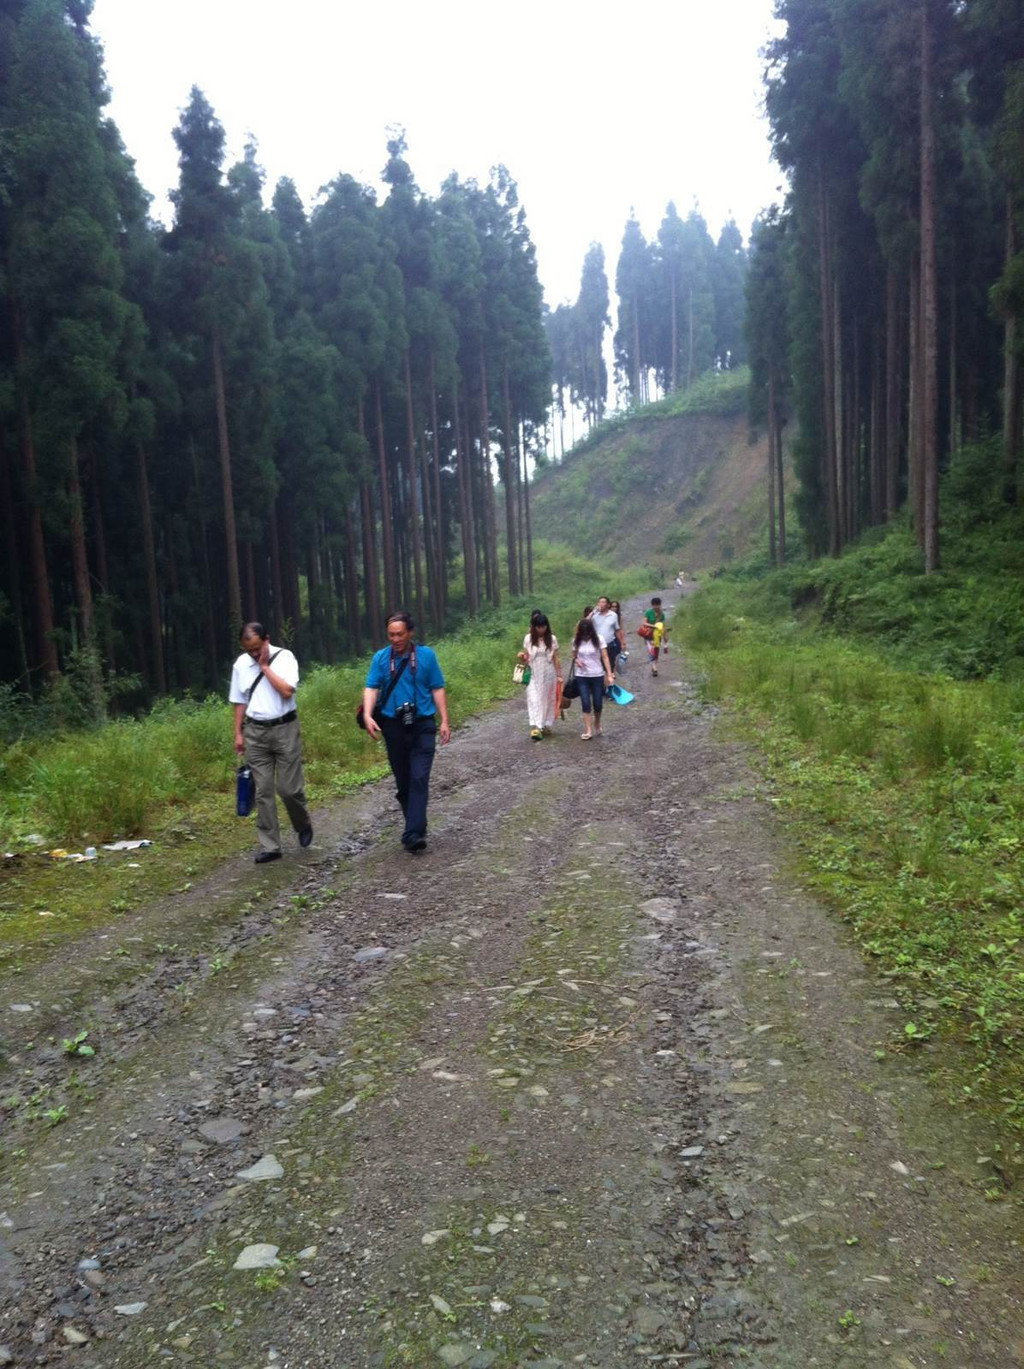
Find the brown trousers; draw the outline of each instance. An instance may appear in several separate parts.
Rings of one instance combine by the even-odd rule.
[[[310,823],[303,777],[301,734],[298,719],[279,726],[258,726],[249,720],[244,723],[245,756],[255,779],[257,830],[262,850],[280,851],[280,835],[275,788],[283,801],[293,828],[297,833]]]

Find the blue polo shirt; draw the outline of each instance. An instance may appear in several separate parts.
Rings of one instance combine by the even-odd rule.
[[[394,717],[396,708],[405,702],[414,702],[417,716],[434,716],[436,711],[432,691],[446,686],[435,652],[427,646],[415,644],[416,671],[408,663],[382,710],[385,717]],[[388,646],[375,653],[371,661],[365,684],[367,688],[378,689],[378,699],[391,679],[392,648]],[[396,656],[394,662],[396,672],[403,657]]]

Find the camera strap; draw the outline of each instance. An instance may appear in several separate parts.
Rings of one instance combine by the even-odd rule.
[[[396,670],[394,650],[391,651],[390,666],[391,677],[382,694],[379,696],[375,711],[379,710],[383,713],[383,707],[389,699],[407,665],[411,663],[415,672],[415,647],[409,656],[401,659]]]

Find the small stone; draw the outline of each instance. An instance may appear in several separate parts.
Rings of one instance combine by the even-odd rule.
[[[493,1298],[490,1303],[490,1307],[493,1312],[497,1314],[502,1314],[512,1309],[510,1304],[498,1298]]]
[[[473,1353],[472,1349],[463,1345],[449,1344],[442,1347],[439,1352],[439,1357],[444,1364],[453,1367],[464,1365],[471,1357]]]
[[[640,910],[657,922],[666,925],[675,921],[678,909],[678,905],[675,900],[664,898],[655,898],[646,901],[640,905]]]
[[[148,1303],[143,1301],[128,1304],[116,1305],[114,1309],[115,1313],[125,1316],[134,1316],[138,1315],[146,1309]]]
[[[518,1076],[508,1076],[497,1079],[496,1082],[499,1087],[506,1088],[512,1088],[517,1087],[520,1082]]]
[[[77,1268],[81,1271],[100,1270],[101,1264],[99,1260],[92,1258],[84,1258],[78,1262]]]
[[[281,1179],[284,1175],[284,1168],[272,1153],[263,1157],[253,1165],[237,1173],[236,1177],[248,1182],[256,1182]]]
[[[547,1098],[549,1094],[547,1089],[540,1085],[533,1085],[527,1091],[529,1095],[538,1098]]]
[[[739,1081],[737,1082],[731,1082],[727,1087],[729,1092],[735,1094],[755,1094],[763,1091],[763,1085],[749,1081]]]
[[[377,960],[386,956],[388,952],[386,947],[377,946],[375,947],[366,947],[356,951],[354,958],[357,963],[364,963]]]
[[[257,1007],[252,1014],[253,1018],[260,1019],[265,1019],[277,1015],[278,1009],[266,1007]]]
[[[10,1365],[14,1363],[14,1358],[12,1352],[6,1346],[0,1345],[0,1366]]]
[[[692,1146],[684,1149],[680,1152],[681,1158],[696,1158],[700,1156],[704,1153],[704,1146]]]
[[[430,1294],[430,1300],[435,1310],[444,1317],[448,1317],[452,1315],[452,1310],[450,1305],[446,1300],[435,1294]]]
[[[298,1260],[311,1260],[317,1255],[318,1249],[317,1245],[311,1245],[298,1252]]]
[[[206,1139],[217,1144],[228,1144],[238,1139],[244,1131],[244,1124],[236,1119],[228,1117],[219,1117],[211,1120],[203,1124],[199,1129],[201,1135]]]
[[[277,1258],[278,1246],[265,1243],[257,1243],[245,1247],[238,1256],[233,1267],[234,1270],[245,1270],[272,1269],[279,1268],[281,1263]]]
[[[354,1111],[358,1104],[358,1099],[353,1097],[337,1109],[333,1115],[336,1118]]]
[[[421,1237],[421,1244],[428,1247],[433,1246],[442,1239],[450,1235],[450,1229],[440,1229],[426,1232]]]
[[[494,1350],[483,1350],[474,1355],[469,1364],[468,1369],[488,1369],[498,1361],[500,1351]]]
[[[488,1224],[486,1229],[489,1235],[494,1236],[502,1233],[508,1229],[509,1225],[508,1221],[495,1221]]]
[[[62,1329],[62,1333],[66,1342],[72,1345],[82,1345],[88,1343],[89,1338],[85,1333],[72,1326],[66,1326]]]
[[[29,1004],[23,1004],[19,1003],[10,1005],[10,1011],[20,1013],[27,1013],[32,1011],[32,1006]]]
[[[307,1100],[323,1092],[324,1088],[320,1086],[301,1088],[294,1091],[292,1096],[294,1100],[299,1101]]]

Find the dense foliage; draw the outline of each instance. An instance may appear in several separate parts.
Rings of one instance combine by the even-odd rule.
[[[224,132],[203,94],[195,88],[174,132],[181,167],[170,231],[147,218],[147,199],[108,116],[101,55],[88,27],[90,0],[0,0],[0,515],[6,554],[0,578],[0,677],[22,691],[71,677],[94,715],[119,674],[148,693],[211,685],[220,678],[240,619],[259,615],[310,659],[329,661],[380,636],[383,611],[402,603],[439,631],[448,619],[449,571],[460,559],[468,611],[533,584],[526,469],[548,413],[550,364],[533,246],[512,176],[499,166],[485,186],[451,176],[434,200],[417,188],[399,132],[388,142],[384,202],[346,174],[335,177],[309,214],[286,178],[266,205],[256,147],[226,168]],[[504,489],[504,564],[500,566],[494,460]]]
[[[789,414],[797,421],[793,448],[800,527],[812,553],[836,553],[865,527],[892,519],[905,501],[927,572],[940,566],[939,477],[962,445],[1001,428],[1001,448],[993,452],[1006,502],[1017,500],[1021,451],[1021,377],[1024,268],[1021,234],[1024,193],[1024,5],[1020,0],[779,0],[777,12],[786,30],[768,49],[767,108],[777,160],[791,178],[786,208],[769,212],[754,228],[748,294],[754,418],[769,427],[772,508],[782,511],[780,432]]]

